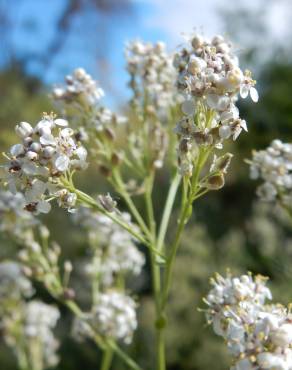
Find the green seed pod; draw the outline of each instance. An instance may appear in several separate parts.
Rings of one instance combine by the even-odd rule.
[[[209,177],[206,182],[205,186],[210,190],[216,190],[220,189],[224,186],[225,182],[225,180],[223,174],[217,174],[219,175],[214,175]]]

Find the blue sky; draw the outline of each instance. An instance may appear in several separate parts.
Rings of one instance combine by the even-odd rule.
[[[192,31],[194,25],[199,30],[211,35],[224,32],[224,25],[218,11],[220,9],[224,9],[235,2],[228,0],[132,0],[133,8],[133,14],[126,17],[118,14],[111,18],[99,17],[90,10],[78,18],[74,18],[72,31],[67,38],[61,53],[57,54],[46,69],[34,58],[28,66],[28,72],[41,77],[48,85],[62,81],[64,76],[76,67],[82,66],[101,82],[106,91],[109,90],[111,95],[118,101],[126,98],[125,88],[127,77],[124,67],[123,49],[126,41],[138,38],[149,41],[163,40],[167,42],[171,52],[182,39],[181,33]],[[7,41],[12,44],[19,55],[29,52],[40,53],[47,48],[53,37],[54,26],[68,0],[13,0],[13,2],[6,0],[0,0],[0,5],[6,3],[14,25],[14,30]],[[285,27],[285,14],[292,14],[287,12],[289,1],[285,0],[238,0],[237,4],[241,2],[250,10],[256,9],[262,1],[269,1],[269,13],[266,17],[271,29],[281,40]],[[107,61],[107,68],[102,70],[97,62],[97,55],[103,47],[103,55]],[[116,101],[108,97],[107,101],[112,105],[116,105]]]

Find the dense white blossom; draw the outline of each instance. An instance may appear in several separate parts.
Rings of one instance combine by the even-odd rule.
[[[68,122],[63,119],[57,118],[52,114],[50,115],[44,114],[43,118],[37,124],[34,128],[28,123],[22,122],[16,126],[16,133],[21,137],[21,142],[14,145],[10,148],[10,153],[7,154],[8,162],[3,168],[2,178],[7,185],[10,191],[15,194],[19,191],[23,193],[25,198],[25,209],[37,213],[48,213],[51,208],[49,200],[53,198],[57,198],[60,206],[67,208],[75,207],[76,197],[63,188],[59,181],[62,176],[70,173],[74,170],[84,169],[87,165],[86,161],[87,151],[74,140],[74,131],[68,127]]]
[[[271,299],[271,292],[265,285],[266,279],[260,276],[253,277],[250,275],[244,275],[238,278],[229,275],[225,278],[217,274],[216,279],[210,280],[213,287],[205,300],[206,304],[209,306],[207,310],[207,321],[211,323],[216,334],[222,336],[225,340],[230,353],[233,359],[233,365],[230,370],[260,370],[264,369],[277,370],[292,370],[292,316],[289,310],[280,305],[268,305],[265,301]]]
[[[292,144],[288,143],[284,143],[277,139],[273,141],[267,149],[253,152],[252,158],[249,162],[250,166],[250,177],[255,180],[260,180],[264,182],[258,187],[257,192],[258,196],[263,200],[269,202],[278,201],[283,205],[291,207],[292,201]]]
[[[134,238],[126,231],[107,217],[94,212],[90,209],[83,207],[79,207],[73,217],[77,223],[82,225],[88,230],[91,243],[94,247],[94,255],[90,262],[86,264],[85,270],[90,276],[94,277],[98,276],[102,283],[107,286],[112,284],[116,275],[120,273],[131,273],[135,275],[139,275],[145,262],[144,255],[137,249]],[[130,225],[131,221],[129,213],[122,213],[121,216],[124,221]]]
[[[132,298],[120,292],[110,291],[110,292],[98,294],[96,298],[92,313],[91,323],[99,333],[107,337],[123,341],[127,344],[131,343],[133,334],[137,327],[136,308],[136,304]]]
[[[24,332],[26,337],[30,340],[37,341],[41,346],[43,355],[44,367],[55,366],[58,362],[58,357],[56,354],[56,350],[58,349],[59,345],[58,341],[56,340],[52,331],[56,325],[58,320],[60,316],[59,310],[55,307],[44,303],[40,301],[30,301],[26,306],[25,313]]]
[[[188,44],[177,53],[174,59],[174,64],[178,72],[177,86],[184,99],[180,109],[184,116],[178,123],[175,131],[178,135],[180,142],[178,151],[179,163],[182,174],[191,175],[193,168],[198,146],[209,146],[213,145],[218,148],[222,147],[223,141],[232,137],[235,141],[243,129],[247,131],[246,122],[239,117],[239,111],[235,104],[239,95],[245,99],[249,94],[254,102],[258,101],[258,95],[254,86],[255,82],[251,77],[251,73],[240,69],[237,57],[232,50],[232,45],[221,36],[215,36],[211,41],[200,35],[194,34],[188,39]]]
[[[65,80],[66,84],[63,86],[55,87],[53,90],[53,97],[57,102],[64,103],[64,107],[67,115],[72,116],[71,123],[77,132],[77,137],[82,141],[88,141],[92,130],[96,136],[96,132],[100,132],[110,126],[126,122],[126,118],[115,114],[109,109],[100,104],[100,100],[104,95],[104,91],[99,87],[98,82],[93,79],[91,75],[86,72],[83,68],[78,68],[73,71],[72,75],[68,75]],[[86,116],[86,119],[78,119],[80,115]],[[70,113],[70,109],[66,108],[78,108]]]
[[[172,64],[172,56],[167,53],[165,44],[162,42],[158,42],[154,44],[140,41],[133,41],[127,44],[125,53],[127,62],[127,70],[129,73],[131,78],[129,85],[134,93],[134,103],[139,104],[140,99],[144,99],[150,111],[153,110],[157,113],[160,118],[165,118],[168,109],[175,103],[176,95],[176,91],[174,87],[175,76],[176,72]]]
[[[66,85],[62,86],[58,86],[53,89],[53,97],[58,100],[64,100],[68,102],[74,101],[78,99],[83,100],[90,105],[95,105],[104,95],[104,91],[99,87],[97,82],[82,68],[78,68],[73,71],[72,75],[66,76]]]

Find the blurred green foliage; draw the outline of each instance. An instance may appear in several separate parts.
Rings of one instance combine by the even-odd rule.
[[[249,180],[247,166],[244,162],[254,148],[263,148],[274,138],[278,137],[284,141],[292,141],[292,64],[269,63],[258,76],[261,99],[257,105],[252,105],[247,102],[241,105],[242,116],[248,120],[249,134],[244,134],[228,150],[236,154],[234,158],[225,188],[219,192],[212,193],[195,205],[194,215],[185,233],[176,265],[169,312],[169,325],[167,332],[169,370],[194,370],[205,369],[222,370],[228,368],[229,360],[224,345],[205,324],[203,313],[197,311],[203,307],[202,298],[208,290],[208,278],[216,271],[223,273],[228,266],[238,273],[248,270],[270,276],[275,298],[288,303],[292,296],[291,282],[292,278],[292,223],[283,213],[271,207],[255,203],[255,184]],[[0,147],[3,152],[15,139],[13,128],[16,123],[22,120],[36,122],[43,111],[53,110],[45,88],[39,80],[26,76],[18,66],[0,72],[1,96],[0,113]],[[140,326],[136,334],[135,344],[129,349],[146,368],[151,369],[153,358],[151,346],[154,339],[152,325],[154,312],[151,297],[151,284],[149,272],[146,268],[145,274],[130,283],[141,297],[139,313]],[[90,342],[76,343],[69,336],[72,316],[62,307],[63,318],[59,325],[59,334],[62,344],[60,354],[62,360],[57,370],[97,369],[100,355],[94,346]],[[64,258],[69,257],[76,264],[86,256],[86,241],[83,233],[76,225],[72,225],[66,212],[62,210],[55,210],[47,219],[53,237],[62,245]],[[81,178],[80,187],[93,193],[106,187],[96,168],[92,166],[89,172]],[[156,211],[158,218],[162,211],[159,206],[164,201],[167,183],[167,172],[159,174],[156,185]],[[16,365],[12,355],[4,345],[0,345],[0,367],[4,370],[16,370]],[[86,307],[87,297],[86,290],[76,268],[74,278],[75,288],[81,304]],[[1,238],[0,258],[4,258],[15,255],[16,247]],[[38,294],[46,301],[53,300],[38,286]],[[113,369],[122,370],[123,365],[116,360]],[[176,210],[173,211],[172,223],[176,223]]]

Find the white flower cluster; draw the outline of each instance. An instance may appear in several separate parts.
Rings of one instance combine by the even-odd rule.
[[[57,118],[52,114],[50,115],[44,114],[43,118],[37,124],[34,128],[28,122],[22,122],[15,128],[17,135],[21,138],[22,142],[11,146],[9,155],[7,153],[8,163],[3,166],[4,171],[3,178],[8,185],[10,191],[15,194],[19,191],[23,193],[25,198],[25,209],[32,212],[41,213],[48,213],[51,208],[49,200],[53,198],[57,199],[60,206],[66,208],[74,207],[76,200],[76,195],[69,192],[61,186],[59,180],[63,175],[68,174],[74,170],[85,169],[87,165],[86,161],[87,151],[73,139],[74,131],[68,127],[68,122],[63,119]]]
[[[222,336],[226,342],[233,359],[233,365],[230,370],[261,370],[265,369],[276,370],[292,370],[292,316],[288,310],[280,305],[266,305],[264,301],[272,299],[270,290],[265,285],[267,279],[260,276],[254,278],[250,275],[244,275],[238,278],[229,275],[225,278],[219,275],[211,281],[213,287],[204,302],[209,306],[207,313],[207,321],[212,324],[216,334]]]
[[[145,263],[144,255],[137,249],[133,237],[126,231],[107,217],[92,211],[93,210],[83,207],[79,207],[73,217],[78,224],[81,224],[88,230],[90,239],[94,248],[94,255],[91,261],[85,267],[87,273],[93,277],[98,276],[103,285],[108,286],[113,284],[115,277],[120,274],[130,273],[134,275],[139,275]],[[129,213],[122,213],[121,215],[124,221],[129,224],[131,220]]]
[[[123,340],[126,344],[130,344],[132,340],[133,334],[137,327],[136,308],[136,304],[132,298],[122,293],[114,291],[110,291],[106,293],[102,293],[97,296],[96,303],[93,309],[91,321],[93,325],[99,333],[107,337],[119,340]]]
[[[71,102],[79,99],[80,103],[84,102],[88,105],[95,105],[104,95],[104,91],[100,88],[95,80],[82,68],[78,68],[73,71],[72,75],[66,76],[66,86],[60,86],[53,88],[53,97],[57,100],[63,100],[67,102]]]
[[[56,354],[56,350],[58,349],[59,345],[58,341],[54,337],[52,330],[55,327],[60,316],[59,310],[55,307],[44,303],[39,301],[31,301],[26,305],[25,314],[24,331],[26,338],[34,342],[38,342],[42,349],[44,368],[54,366],[58,363],[59,360]]]
[[[9,191],[1,190],[0,193],[0,231],[8,234],[17,239],[24,238],[26,233],[28,229],[34,226],[38,223],[34,216],[29,212],[24,209],[26,204],[25,199],[22,193],[18,193],[14,194]]]
[[[191,174],[193,169],[193,158],[196,147],[202,145],[206,146],[213,145],[220,149],[224,140],[232,137],[235,141],[243,129],[247,131],[246,122],[239,117],[239,111],[235,104],[239,93],[242,98],[246,98],[249,94],[254,102],[258,101],[258,93],[254,86],[256,82],[252,79],[249,71],[244,72],[239,68],[238,59],[234,53],[231,45],[221,36],[215,36],[211,41],[200,35],[195,34],[190,37],[188,45],[175,55],[174,64],[178,71],[178,77],[177,86],[184,98],[181,108],[184,116],[178,123],[175,131],[178,135],[180,140],[179,155],[179,165],[183,174]]]
[[[82,68],[76,68],[71,75],[66,76],[66,85],[61,87],[57,87],[53,89],[53,98],[58,102],[65,102],[65,107],[66,115],[70,116],[72,115],[71,123],[76,130],[78,139],[85,141],[89,140],[90,131],[93,130],[95,134],[102,131],[109,126],[119,124],[126,122],[126,118],[122,116],[117,115],[107,108],[100,105],[100,101],[104,94],[103,89],[99,87],[97,82]],[[80,114],[84,116],[80,118],[82,122],[77,119],[77,122],[75,122]],[[69,107],[77,109],[71,113]],[[83,119],[85,115],[87,119]]]
[[[267,149],[253,152],[252,160],[250,162],[250,177],[255,180],[260,179],[264,181],[258,188],[257,191],[258,196],[264,201],[271,202],[278,200],[284,205],[291,207],[292,201],[292,144],[284,143],[277,139],[273,141]]]
[[[134,102],[138,105],[141,98],[144,99],[147,104],[147,109],[157,112],[161,119],[167,114],[166,109],[174,105],[176,96],[174,84],[176,74],[172,62],[172,58],[166,51],[166,45],[162,42],[158,42],[154,44],[138,41],[131,41],[126,47],[125,51],[127,63],[127,69],[131,78],[129,85],[134,93]]]
[[[9,261],[4,261],[0,263],[0,299],[3,304],[4,299],[18,299],[22,297],[28,298],[35,292],[30,281],[26,277],[23,272],[21,265],[15,262]]]

